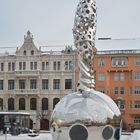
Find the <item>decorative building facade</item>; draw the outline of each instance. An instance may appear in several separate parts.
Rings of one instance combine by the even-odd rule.
[[[97,51],[93,61],[94,63],[94,68],[96,76],[95,87],[96,85],[96,90],[98,90],[111,97],[116,103],[119,107],[122,113],[123,121],[123,128],[128,130],[132,130],[138,128],[140,128],[140,50],[138,49],[134,49],[130,50],[111,50],[106,51],[107,50],[101,51]],[[134,46],[137,41],[138,40],[133,40],[133,48]],[[129,40],[127,40],[127,44],[129,44]],[[110,46],[110,50],[114,47],[113,45],[112,48]],[[116,41],[119,42],[119,40]],[[110,41],[105,41],[108,42]],[[111,44],[112,46],[112,41]]]
[[[62,51],[41,51],[41,46],[39,49],[35,46],[33,41],[33,37],[28,30],[27,35],[24,38],[24,42],[22,46],[16,50],[14,54],[7,53],[0,55],[0,111],[19,111],[26,112],[30,113],[30,129],[42,129],[49,130],[49,121],[51,113],[54,107],[59,101],[65,95],[76,91],[76,83],[75,85],[76,80],[75,76],[76,72],[75,72],[77,64],[77,58],[75,50],[72,49],[72,47],[68,46]]]

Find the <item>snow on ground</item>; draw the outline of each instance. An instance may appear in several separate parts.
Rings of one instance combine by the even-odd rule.
[[[140,140],[140,130],[135,130],[134,133],[133,133],[128,137],[125,139],[123,140]]]
[[[31,137],[26,134],[22,134],[17,136],[11,136],[9,133],[6,138],[6,135],[2,135],[0,136],[0,140],[52,140],[51,135],[47,133],[42,133],[44,134],[39,134],[39,136],[33,137]]]
[[[40,133],[39,136],[33,137],[31,137],[26,134],[21,134],[17,136],[11,136],[9,133],[6,138],[5,135],[0,135],[0,140],[52,140],[51,134],[49,133]],[[140,140],[140,130],[135,130],[134,133],[133,133],[130,135],[122,135],[120,140]]]

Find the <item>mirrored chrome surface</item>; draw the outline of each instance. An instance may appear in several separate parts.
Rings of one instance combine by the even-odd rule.
[[[57,104],[53,112],[51,119],[51,131],[53,139],[54,140],[71,140],[70,137],[69,132],[71,127],[77,123],[83,125],[87,128],[88,134],[88,139],[86,140],[93,140],[93,138],[96,138],[96,140],[103,140],[102,132],[104,127],[107,125],[111,125],[114,129],[114,133],[116,128],[120,128],[121,118],[121,114],[117,106],[111,98],[98,91],[91,90],[89,97],[85,98],[80,92],[73,93],[66,96]],[[109,140],[115,140],[114,135],[113,133],[113,137]]]
[[[78,3],[77,9],[75,15],[74,25],[73,30],[74,42],[78,52],[78,62],[80,70],[79,83],[78,89],[83,90],[90,91],[91,88],[94,88],[94,77],[93,64],[93,60],[95,44],[96,25],[96,5],[95,0],[79,0],[79,5]]]

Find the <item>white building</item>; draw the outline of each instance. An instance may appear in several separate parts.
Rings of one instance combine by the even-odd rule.
[[[39,49],[35,46],[33,41],[33,37],[28,30],[27,35],[24,38],[24,42],[22,46],[16,50],[14,54],[9,53],[5,53],[0,55],[0,107],[1,111],[17,111],[28,112],[31,114],[30,119],[30,127],[36,129],[49,129],[49,119],[52,111],[56,103],[65,95],[76,91],[76,68],[77,64],[76,55],[76,51],[73,50],[72,47],[67,47],[62,51],[41,51],[41,46]]]

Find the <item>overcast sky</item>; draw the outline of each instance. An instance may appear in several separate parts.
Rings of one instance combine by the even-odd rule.
[[[23,42],[24,35],[26,34],[27,30],[30,30],[34,36],[34,40],[35,44],[40,46],[49,45],[63,45],[67,44],[69,45],[73,45],[73,38],[72,31],[74,20],[75,13],[77,5],[80,0],[0,0],[0,46],[20,46]],[[96,38],[102,37],[123,38],[135,38],[140,37],[140,0],[97,0],[97,30]]]

